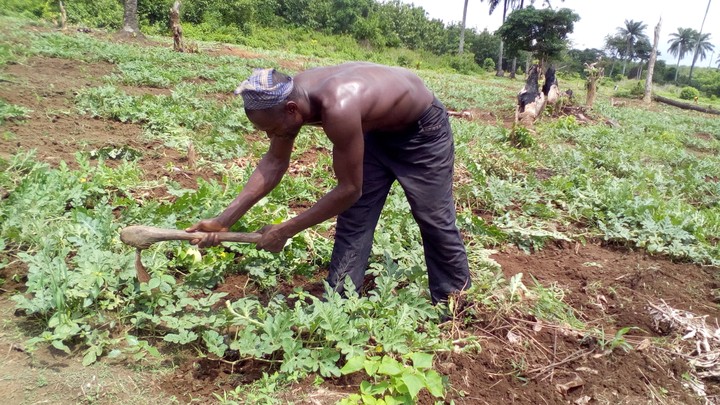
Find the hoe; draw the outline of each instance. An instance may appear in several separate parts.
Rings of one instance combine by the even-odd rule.
[[[151,245],[157,242],[175,240],[190,240],[202,238],[206,233],[204,232],[193,232],[191,233],[175,229],[168,229],[146,226],[130,226],[122,229],[120,236],[122,242],[136,248],[135,265],[138,280],[141,282],[148,282],[150,277],[142,263],[141,258],[141,251],[147,248]],[[260,240],[262,234],[256,233],[226,232],[217,232],[218,240],[222,242],[236,242],[255,243]]]

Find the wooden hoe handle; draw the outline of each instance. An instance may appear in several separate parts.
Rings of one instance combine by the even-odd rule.
[[[175,240],[189,240],[200,239],[206,235],[206,232],[187,232],[182,230],[161,228],[146,226],[129,226],[121,230],[120,237],[123,243],[141,249],[145,249],[157,242]],[[258,233],[226,232],[215,232],[220,242],[238,242],[255,243],[259,241],[262,235]]]

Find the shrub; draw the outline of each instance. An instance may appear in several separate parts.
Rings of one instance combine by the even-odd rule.
[[[680,93],[680,98],[686,100],[692,100],[700,96],[700,94],[699,90],[695,89],[694,87],[686,86],[687,87],[683,87]]]
[[[467,52],[462,55],[457,55],[449,56],[449,65],[455,70],[459,73],[463,74],[467,74],[476,72],[479,66],[475,63],[473,54]]]
[[[491,58],[486,58],[483,62],[482,66],[484,70],[488,71],[489,72],[495,71],[496,65],[493,59]]]

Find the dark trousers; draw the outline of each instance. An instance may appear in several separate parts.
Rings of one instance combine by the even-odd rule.
[[[334,246],[327,283],[341,293],[348,275],[358,291],[362,286],[377,222],[392,184],[397,180],[404,190],[414,217],[420,228],[428,272],[430,290],[433,303],[447,300],[448,294],[469,288],[470,280],[466,250],[456,224],[456,214],[452,191],[454,152],[453,137],[446,109],[436,98],[415,125],[405,131],[388,133],[370,132],[365,135],[365,142],[362,196],[354,205],[338,216]]]

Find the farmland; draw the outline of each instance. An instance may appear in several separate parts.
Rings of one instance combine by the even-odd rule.
[[[626,98],[622,105],[611,105],[612,88],[604,87],[595,109],[582,115],[547,114],[520,141],[511,131],[515,96],[521,81],[419,69],[418,73],[449,109],[470,111],[470,119],[452,119],[456,145],[455,193],[460,227],[467,245],[474,287],[443,309],[431,306],[419,233],[400,188],[392,189],[379,223],[363,294],[344,299],[324,292],[323,280],[332,247],[333,223],[327,222],[297,235],[279,255],[239,243],[201,250],[180,242],[157,243],[142,254],[152,279],[143,285],[135,279],[134,250],[120,243],[119,230],[133,223],[180,229],[218,213],[236,196],[269,144],[263,134],[255,131],[230,91],[257,66],[275,66],[289,73],[340,61],[203,42],[197,54],[175,53],[165,38],[123,44],[105,32],[59,32],[35,22],[4,18],[0,38],[0,233],[0,391],[8,403],[34,404],[53,394],[59,403],[325,403],[412,399],[419,403],[701,403],[720,394],[717,383],[701,378],[718,365],[693,366],[695,339],[650,310],[670,307],[707,317],[710,329],[719,315],[720,119]],[[290,170],[279,186],[238,222],[233,231],[252,231],[297,215],[333,187],[331,144],[318,129],[306,129],[297,139]],[[583,82],[560,78],[561,84],[583,101]]]

